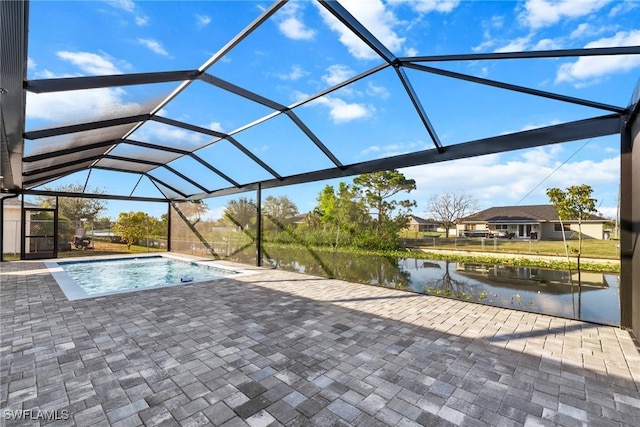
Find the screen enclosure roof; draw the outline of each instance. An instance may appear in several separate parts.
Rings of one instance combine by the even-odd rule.
[[[513,71],[513,63],[525,64],[541,81],[554,75],[561,61],[582,58],[629,57],[640,54],[640,46],[579,47],[517,51],[484,51],[447,40],[463,40],[465,35],[444,26],[430,32],[415,4],[388,2],[416,21],[402,23],[392,35],[353,2],[328,1],[310,2],[139,2],[119,2],[121,9],[105,2],[8,2],[2,2],[2,191],[12,193],[46,193],[59,184],[76,180],[85,196],[98,187],[106,195],[169,200],[196,200],[260,188],[270,188],[541,146],[620,133],[634,86],[622,81],[618,93],[601,94],[596,91],[574,91],[571,86],[532,86],[528,77]],[[504,129],[505,116],[520,118],[523,127],[537,110],[561,110],[564,121],[528,130]],[[145,28],[145,18],[162,34],[164,45],[154,39],[134,35],[134,28]],[[77,64],[75,73],[56,71],[56,60]],[[83,20],[84,9],[100,9],[98,18]],[[459,13],[472,13],[473,2],[464,2]],[[58,24],[44,26],[46,19]]]

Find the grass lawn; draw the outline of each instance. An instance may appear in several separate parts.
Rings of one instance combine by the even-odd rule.
[[[494,246],[494,239],[485,239],[483,247],[482,243],[482,239],[478,238],[439,239],[435,239],[435,246],[433,239],[426,238],[419,242],[420,246],[441,249],[493,252],[561,256],[565,256],[565,251],[563,241],[512,240],[502,239],[497,239]],[[599,240],[589,239],[583,241],[582,257],[619,259],[619,240]],[[568,240],[568,247],[577,249],[578,245],[578,240]],[[570,251],[570,256],[575,256]]]
[[[58,258],[85,257],[107,255],[114,255],[157,252],[166,252],[166,249],[150,248],[147,251],[147,247],[132,245],[129,250],[125,244],[97,241],[93,241],[93,249],[79,250],[74,248],[70,251],[58,252]],[[4,261],[15,261],[20,259],[19,254],[4,254]]]

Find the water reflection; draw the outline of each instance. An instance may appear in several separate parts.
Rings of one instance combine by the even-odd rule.
[[[491,305],[614,325],[619,325],[620,317],[617,275],[587,272],[582,272],[580,278],[575,271],[572,275],[567,271],[537,268],[408,258],[400,258],[315,251],[308,249],[270,248],[264,252],[274,267],[286,270],[368,284],[449,297]],[[250,258],[244,259],[237,255],[235,261],[254,263]]]

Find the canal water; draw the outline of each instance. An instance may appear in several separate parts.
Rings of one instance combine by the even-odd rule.
[[[618,292],[619,276],[614,274],[583,272],[550,269],[423,259],[387,257],[318,251],[311,249],[271,248],[262,251],[270,264],[276,268],[349,281],[457,299],[479,303],[611,325],[620,325],[619,296]],[[242,262],[251,262],[240,257],[235,259]]]

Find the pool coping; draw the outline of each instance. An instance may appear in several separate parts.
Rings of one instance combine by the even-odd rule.
[[[70,301],[103,297],[113,295],[178,286],[184,286],[218,280],[230,277],[237,278],[245,275],[258,273],[257,271],[241,268],[223,263],[216,265],[216,268],[235,272],[236,274],[213,279],[197,280],[185,282],[178,282],[150,287],[112,291],[96,294],[89,294],[68,275],[60,264],[72,262],[91,262],[107,260],[135,259],[144,258],[155,258],[160,257],[195,263],[195,264],[209,266],[214,262],[219,262],[219,260],[188,255],[164,252],[160,253],[154,252],[155,253],[109,255],[90,257],[75,257],[60,259],[45,260],[44,263],[49,272],[53,277],[65,296]]]

